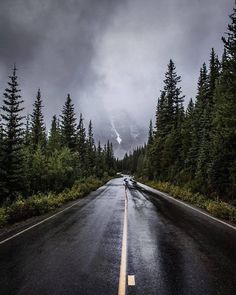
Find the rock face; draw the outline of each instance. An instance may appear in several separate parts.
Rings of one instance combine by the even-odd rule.
[[[142,125],[138,121],[131,118],[127,112],[123,111],[120,111],[108,119],[103,118],[102,123],[100,123],[98,127],[95,131],[95,137],[96,141],[100,140],[101,144],[105,144],[109,139],[113,144],[114,152],[116,157],[121,158],[126,154],[124,153],[131,151],[138,146],[143,145],[147,140],[147,130],[139,125]]]

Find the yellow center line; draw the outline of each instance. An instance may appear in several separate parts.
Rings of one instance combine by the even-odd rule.
[[[128,211],[127,194],[125,190],[125,202],[124,221],[123,228],[122,247],[121,258],[120,271],[119,284],[118,295],[125,295],[126,293],[126,280],[127,256],[127,231],[128,215]]]

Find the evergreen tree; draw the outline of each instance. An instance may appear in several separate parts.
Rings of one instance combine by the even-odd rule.
[[[27,115],[26,120],[25,128],[24,141],[24,145],[28,147],[29,145],[30,147],[30,119],[29,115]]]
[[[153,133],[152,120],[150,120],[149,128],[148,139],[148,143],[150,146],[153,142]]]
[[[60,129],[60,125],[59,121],[56,116],[55,114],[52,119],[50,132],[48,142],[48,147],[49,151],[54,152],[52,151],[59,150],[61,147],[61,142]]]
[[[94,149],[94,144],[93,131],[92,122],[90,119],[89,123],[88,132],[88,144],[92,152]]]
[[[155,137],[158,138],[163,138],[168,134],[170,130],[169,123],[169,112],[167,106],[168,106],[167,103],[166,95],[165,91],[161,91],[161,94],[159,99],[158,100],[156,111],[156,118],[155,133]]]
[[[89,121],[88,134],[87,146],[86,155],[86,161],[89,175],[93,174],[94,170],[95,162],[95,147],[93,135],[92,126],[92,122],[91,120]]]
[[[75,150],[76,146],[76,118],[74,110],[74,106],[71,99],[70,94],[68,94],[65,104],[62,111],[61,120],[61,129],[62,141],[65,146],[72,150]]]
[[[152,179],[153,175],[153,171],[151,161],[150,163],[152,156],[152,152],[154,140],[154,133],[152,124],[152,120],[150,120],[149,127],[149,132],[148,137],[147,148],[145,149],[145,153],[144,158],[145,156],[145,166],[142,167],[144,170],[145,175],[147,175],[149,179]],[[141,170],[141,165],[139,165],[139,166]]]
[[[103,176],[105,164],[104,159],[103,153],[100,142],[99,140],[98,145],[96,152],[96,175],[97,177],[101,177]]]
[[[217,55],[216,56],[215,51],[212,47],[211,55],[210,56],[209,73],[209,101],[210,105],[213,105],[214,103],[214,97],[216,85],[217,79],[219,78],[220,68],[220,64]]]
[[[194,107],[195,107],[192,99],[190,99],[189,103],[186,110],[184,123],[182,127],[182,157],[184,166],[180,174],[180,177],[182,181],[189,182],[191,181],[191,175],[193,175],[195,170],[195,165],[194,167],[195,159],[195,155],[191,153],[190,152],[192,148],[193,139],[195,135],[194,132]]]
[[[1,147],[1,178],[1,197],[7,197],[12,201],[22,190],[24,181],[23,180],[22,148],[23,140],[23,118],[21,115],[23,108],[22,106],[23,100],[21,100],[19,85],[17,80],[16,69],[14,64],[13,72],[11,76],[9,76],[8,88],[5,90],[1,116],[3,120],[4,138],[3,143]]]
[[[200,169],[200,166],[197,168],[199,157],[200,152],[199,152],[202,147],[203,149],[204,141],[204,136],[206,135],[205,130],[210,127],[206,125],[206,121],[207,117],[206,117],[209,104],[209,82],[207,68],[205,62],[200,70],[200,73],[198,83],[198,89],[194,111],[192,121],[192,126],[191,137],[192,143],[188,155],[189,171],[190,175],[193,180]]]
[[[32,147],[34,151],[38,148],[39,145],[44,148],[45,148],[46,144],[46,130],[45,126],[44,121],[42,110],[42,102],[40,89],[38,89],[36,99],[33,105],[33,112],[31,116],[31,137]]]
[[[155,178],[161,179],[175,174],[178,165],[181,161],[181,125],[184,119],[183,97],[181,87],[178,85],[181,81],[181,77],[177,75],[174,62],[170,60],[167,71],[165,75],[164,86],[164,91],[161,92],[161,96],[158,103],[156,114],[156,134],[151,153],[153,156],[151,160],[154,164]]]
[[[193,114],[194,108],[194,104],[192,98],[191,98],[187,107],[186,112],[186,117],[188,118],[192,116]]]
[[[221,66],[220,67],[221,71],[223,71],[227,65],[228,57],[228,53],[225,47],[223,53],[222,57]]]
[[[114,159],[113,145],[108,139],[107,143],[104,148],[105,156],[105,162],[107,169],[108,173],[112,175],[114,172],[115,167],[114,162],[115,162]]]
[[[83,123],[83,117],[81,113],[79,123],[77,129],[77,150],[79,154],[79,163],[80,169],[82,173],[85,173],[87,169],[86,164],[87,145],[86,140],[86,130]]]
[[[181,77],[177,75],[176,71],[176,67],[173,61],[171,59],[168,66],[168,70],[165,75],[164,86],[164,90],[166,94],[167,103],[167,107],[169,120],[170,129],[171,131],[172,126],[177,126],[180,121],[182,121],[184,112],[183,106],[183,102],[184,96],[181,96],[182,91],[180,86],[179,88],[178,86],[181,81]]]

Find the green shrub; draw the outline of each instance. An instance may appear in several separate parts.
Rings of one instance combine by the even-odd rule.
[[[86,179],[77,180],[74,184],[71,189],[66,189],[62,192],[58,194],[53,193],[49,193],[46,195],[38,194],[40,195],[34,195],[27,199],[24,199],[20,196],[16,201],[6,208],[0,208],[0,226],[8,222],[13,223],[19,221],[24,220],[30,217],[37,216],[41,215],[56,209],[68,201],[72,201],[77,199],[86,195],[90,192],[96,189],[109,179],[105,179],[101,180],[93,177],[90,177]]]
[[[236,221],[236,208],[235,208],[224,202],[214,201],[212,201],[207,205],[206,210],[213,215],[220,218],[225,219],[232,221]]]
[[[7,223],[7,217],[6,210],[4,208],[0,208],[0,227]]]
[[[236,208],[233,206],[224,202],[218,200],[214,200],[210,199],[203,195],[199,193],[194,193],[188,188],[179,187],[166,182],[158,182],[150,181],[145,183],[156,189],[167,193],[174,197],[203,209],[207,211],[214,216],[220,218],[234,222],[236,222]]]

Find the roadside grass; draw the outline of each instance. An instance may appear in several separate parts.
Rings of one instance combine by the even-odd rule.
[[[76,181],[70,189],[66,189],[60,193],[56,194],[52,192],[45,195],[41,194],[34,195],[26,199],[19,197],[10,205],[6,207],[0,207],[0,227],[1,227],[7,224],[11,224],[20,221],[25,220],[30,217],[39,216],[54,210],[66,203],[83,197],[89,193],[95,190],[112,178],[107,177],[100,179],[91,177],[80,180]]]
[[[236,208],[228,203],[221,201],[217,199],[211,199],[199,193],[193,193],[190,189],[177,186],[166,182],[144,181],[145,184],[153,188],[167,193],[173,197],[181,200],[185,202],[196,206],[207,211],[213,216],[219,218],[236,223]]]

